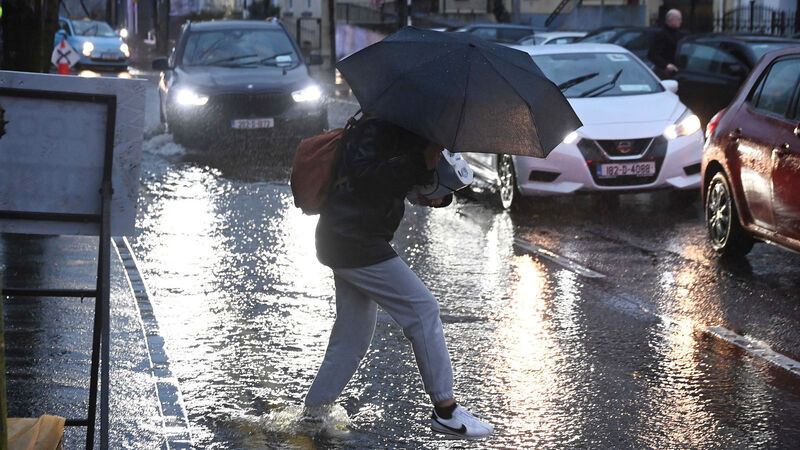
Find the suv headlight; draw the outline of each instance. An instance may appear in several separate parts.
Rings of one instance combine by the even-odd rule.
[[[296,103],[314,102],[319,101],[322,96],[322,91],[317,85],[313,85],[297,91],[292,92],[292,97]]]
[[[663,134],[667,139],[674,139],[680,136],[687,136],[695,133],[701,129],[701,124],[699,118],[693,114],[691,110],[687,108],[685,112],[679,117],[675,123],[666,128]]]
[[[94,46],[91,42],[87,41],[83,43],[82,48],[82,54],[87,57],[91,56],[91,55],[94,50]]]
[[[124,54],[126,58],[130,57],[130,51],[128,46],[126,43],[122,43],[119,48],[120,48],[120,51]]]
[[[208,96],[201,95],[191,90],[192,89],[183,88],[178,91],[176,97],[176,101],[179,105],[188,106],[203,106],[208,102],[209,98]]]

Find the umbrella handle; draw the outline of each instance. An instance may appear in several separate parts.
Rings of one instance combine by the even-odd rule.
[[[363,118],[362,109],[360,109],[350,117],[347,121],[346,126],[345,128],[348,129],[353,127]],[[359,114],[362,114],[361,118],[356,119],[356,118]]]

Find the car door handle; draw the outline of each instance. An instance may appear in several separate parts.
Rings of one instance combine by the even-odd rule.
[[[742,129],[740,128],[736,128],[728,134],[728,137],[733,140],[736,141],[742,136]]]

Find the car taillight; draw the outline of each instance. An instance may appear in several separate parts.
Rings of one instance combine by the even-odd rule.
[[[706,140],[712,135],[720,120],[725,111],[725,108],[716,113],[711,119],[708,123],[706,129],[705,134]]]

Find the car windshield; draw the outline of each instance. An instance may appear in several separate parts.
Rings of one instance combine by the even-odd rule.
[[[765,54],[771,51],[794,46],[800,46],[800,41],[797,42],[748,42],[747,44],[750,49],[753,53],[756,61],[762,57]]]
[[[648,94],[663,91],[661,84],[635,57],[625,53],[564,53],[560,54],[534,55],[533,59],[549,79],[562,88],[564,94],[567,98],[597,96],[618,96]]]
[[[107,23],[100,21],[74,21],[72,24],[76,34],[86,36],[113,37],[117,35]]]
[[[281,30],[244,29],[242,30],[228,30],[193,32],[188,38],[182,58],[183,64],[196,66],[209,65],[219,65],[230,66],[255,64],[281,66],[294,66],[300,61],[288,36]]]

